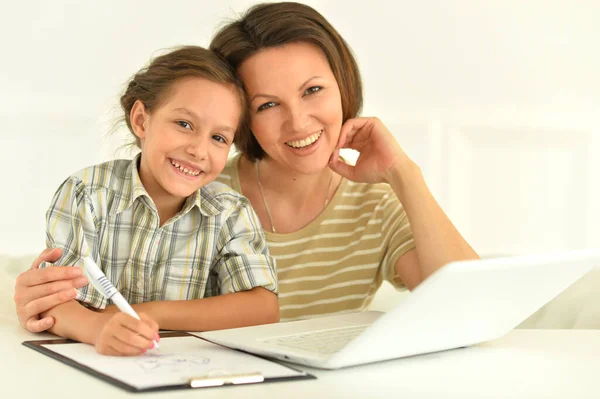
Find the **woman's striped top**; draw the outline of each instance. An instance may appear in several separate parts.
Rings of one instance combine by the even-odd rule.
[[[401,282],[396,281],[394,265],[401,256],[414,247],[413,237],[406,214],[394,192],[388,184],[377,184],[355,183],[343,178],[337,191],[323,212],[308,225],[293,233],[281,234],[264,231],[270,253],[276,260],[279,289],[280,312],[282,321],[366,309],[384,278],[398,288],[402,287]],[[238,170],[239,153],[229,160],[227,166],[217,180],[241,192]]]

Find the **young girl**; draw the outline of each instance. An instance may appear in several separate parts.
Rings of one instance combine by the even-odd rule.
[[[173,330],[205,330],[227,328],[279,321],[275,263],[269,255],[259,222],[248,200],[220,183],[210,183],[223,171],[234,136],[242,121],[245,102],[242,88],[225,62],[211,52],[199,47],[183,47],[157,58],[133,77],[121,99],[127,125],[142,151],[132,160],[116,160],[87,168],[69,177],[59,188],[47,213],[47,246],[63,248],[59,265],[82,267],[84,256],[91,256],[125,298],[140,312],[141,321],[113,309],[101,312],[107,305],[106,299],[90,285],[71,293],[73,299],[46,312],[56,320],[51,333],[95,345],[98,352],[109,355],[137,355],[152,347],[154,340],[159,340],[158,327]]]

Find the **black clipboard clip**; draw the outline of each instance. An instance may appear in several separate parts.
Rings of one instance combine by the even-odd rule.
[[[191,388],[198,388],[228,385],[235,385],[244,384],[259,383],[264,381],[264,375],[260,372],[255,372],[234,374],[220,373],[214,373],[214,372],[207,375],[190,378],[189,381]]]

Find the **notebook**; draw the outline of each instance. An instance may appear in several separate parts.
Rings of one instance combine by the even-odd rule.
[[[212,342],[251,353],[324,369],[333,369],[469,346],[503,336],[584,275],[595,266],[600,266],[600,248],[559,253],[452,262],[444,266],[425,280],[391,311],[384,313],[371,311],[348,313],[289,322],[200,333],[199,336]]]

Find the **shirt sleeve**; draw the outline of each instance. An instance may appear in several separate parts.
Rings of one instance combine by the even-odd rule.
[[[397,289],[405,289],[406,286],[396,274],[395,266],[400,257],[410,250],[415,248],[413,236],[406,213],[398,198],[389,185],[388,192],[383,196],[379,206],[381,210],[383,223],[382,228],[382,235],[384,238],[384,244],[386,249],[381,263],[383,277]]]
[[[256,287],[263,287],[276,294],[278,293],[277,274],[275,260],[269,253],[265,238],[259,220],[249,202],[244,199],[239,206],[233,208],[227,217],[218,239],[219,250],[211,271],[217,275],[219,295],[249,290]]]
[[[98,242],[97,225],[89,195],[83,182],[75,177],[69,177],[58,189],[53,198],[50,206],[46,214],[46,243],[49,248],[61,248],[63,252],[61,258],[54,264],[64,266],[83,267],[83,257],[90,256],[98,262]],[[104,308],[107,302],[103,295],[90,284],[79,289],[75,299],[85,306],[96,308]],[[50,265],[44,262],[39,267],[46,267]]]

